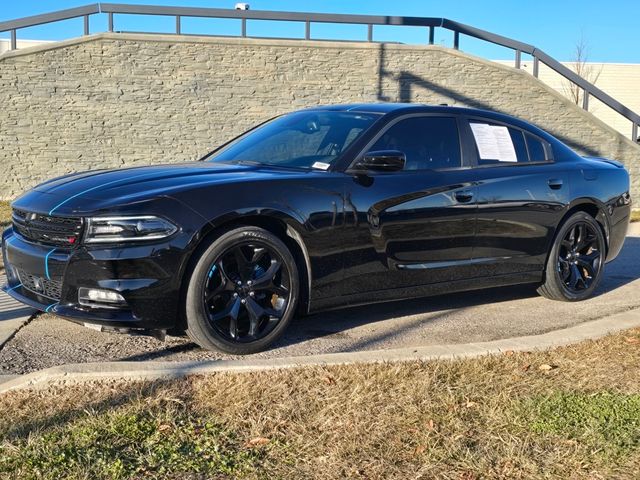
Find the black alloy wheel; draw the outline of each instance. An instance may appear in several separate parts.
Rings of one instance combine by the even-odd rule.
[[[580,222],[568,230],[559,247],[557,269],[565,286],[571,293],[578,293],[590,287],[599,273],[602,263],[602,253],[600,249],[600,243],[596,227],[586,222]]]
[[[269,334],[281,320],[290,298],[290,273],[279,254],[267,245],[256,241],[239,243],[225,251],[213,263],[209,271],[203,291],[203,299],[210,323],[221,335],[231,341],[242,342],[252,342]]]
[[[242,227],[223,234],[202,253],[190,277],[185,306],[188,335],[203,348],[212,349],[234,354],[247,354],[263,350],[281,335],[293,316],[297,306],[299,286],[298,270],[293,256],[285,244],[276,235],[257,227]]]
[[[602,228],[594,218],[585,212],[576,212],[563,223],[559,228],[548,258],[546,267],[545,280],[538,290],[541,295],[554,300],[577,301],[585,299],[592,295],[602,276],[606,257],[606,241]]]

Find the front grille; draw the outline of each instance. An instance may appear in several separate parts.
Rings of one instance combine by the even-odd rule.
[[[23,210],[13,209],[12,215],[12,219],[14,231],[26,239],[37,243],[49,245],[70,247],[75,245],[79,242],[82,232],[83,225],[81,218],[51,216],[28,212]]]
[[[20,281],[23,287],[37,294],[54,300],[59,301],[61,297],[62,282],[43,278],[30,274],[21,269],[16,269]]]

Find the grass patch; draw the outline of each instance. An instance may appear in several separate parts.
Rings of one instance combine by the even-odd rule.
[[[565,392],[561,391],[542,398],[535,398],[528,401],[526,407],[528,411],[532,430],[538,433],[556,435],[566,439],[575,440],[588,446],[595,452],[603,450],[614,455],[621,455],[640,448],[640,394],[623,394],[615,392],[601,392],[589,394],[578,392]]]
[[[200,474],[214,472],[221,475],[232,477],[240,475],[260,459],[260,451],[242,448],[233,434],[222,427],[201,417],[195,422],[183,408],[160,408],[142,409],[140,404],[134,408],[128,407],[106,412],[99,417],[85,416],[69,424],[67,428],[49,431],[34,441],[22,441],[22,448],[16,451],[5,451],[5,447],[0,447],[0,472],[10,472],[17,477],[43,476],[47,478],[130,478],[138,476],[149,478],[163,478],[170,473],[185,472]]]
[[[0,478],[257,478],[315,479],[450,478],[636,478],[640,467],[640,329],[600,340],[547,352],[517,353],[447,362],[411,362],[394,364],[315,367],[241,374],[219,374],[165,382],[97,383],[71,387],[57,386],[44,391],[14,392],[0,397]]]
[[[632,210],[631,215],[631,222],[636,222],[640,221],[640,209],[636,209],[638,210]]]
[[[11,222],[11,213],[10,202],[4,201],[0,201],[0,228],[8,227]]]

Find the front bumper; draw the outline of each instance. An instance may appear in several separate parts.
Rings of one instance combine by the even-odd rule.
[[[142,245],[89,247],[81,246],[71,249],[49,247],[29,242],[9,228],[2,235],[2,251],[8,282],[2,289],[15,299],[42,311],[51,312],[76,322],[96,324],[112,327],[150,330],[176,328],[179,322],[180,287],[183,270],[187,256],[189,239],[187,235],[181,232],[161,243],[155,242]],[[119,292],[126,299],[126,307],[115,309],[80,305],[77,292],[80,287],[105,289]]]

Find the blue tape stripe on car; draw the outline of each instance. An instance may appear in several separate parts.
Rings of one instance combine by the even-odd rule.
[[[8,293],[16,289],[21,287],[22,285],[21,283],[7,290],[6,293]]]
[[[49,260],[50,255],[56,251],[56,249],[54,248],[46,254],[45,259],[45,275],[48,280],[51,280],[49,272],[48,260]]]
[[[52,215],[54,211],[66,203],[73,199],[97,189],[120,182],[125,182],[140,177],[157,175],[157,173],[155,172],[151,174],[148,173],[126,178],[124,179],[120,179],[109,182],[99,185],[93,187],[80,192],[69,197],[61,202],[55,206],[49,211],[49,215]]]
[[[48,313],[52,308],[58,304],[58,302],[57,302],[55,303],[54,303],[46,307],[45,312],[47,312]]]

